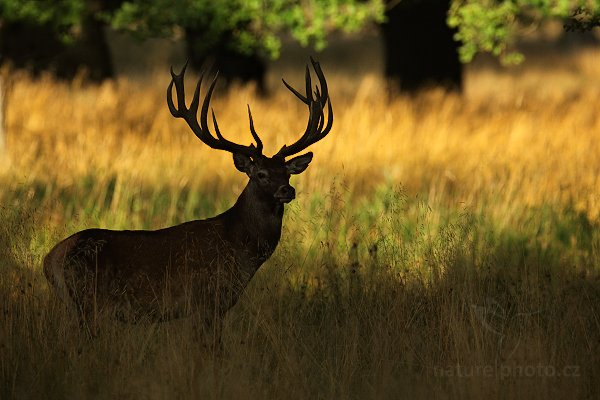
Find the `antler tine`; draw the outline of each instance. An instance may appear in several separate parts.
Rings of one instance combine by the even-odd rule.
[[[196,118],[199,105],[199,99],[202,81],[204,77],[204,73],[202,73],[197,83],[194,93],[192,101],[190,105],[190,110],[194,117]]]
[[[314,140],[317,141],[321,139],[328,134],[331,129],[333,121],[333,112],[331,103],[330,99],[326,99],[328,108],[328,115],[327,124],[325,128],[325,130],[323,130],[324,121],[324,117],[323,113],[321,113],[321,117],[319,121],[319,125],[317,129],[317,132],[319,132],[318,139]],[[318,89],[317,87],[317,92],[318,93]]]
[[[298,98],[309,107],[309,119],[306,130],[302,136],[296,142],[289,146],[285,145],[278,151],[277,156],[284,157],[290,156],[303,150],[307,147],[322,139],[328,134],[332,127],[333,121],[333,114],[331,102],[329,98],[326,80],[319,63],[311,57],[311,63],[319,80],[319,84],[314,91],[314,97],[309,67],[306,65],[306,97],[302,95],[283,80],[284,85]],[[327,123],[325,124],[324,108],[327,103]]]
[[[203,140],[200,133],[201,129],[196,119],[196,116],[198,108],[200,89],[203,78],[203,73],[200,77],[197,83],[192,101],[189,108],[186,107],[185,100],[185,96],[184,75],[188,64],[187,60],[186,63],[179,74],[175,74],[172,67],[170,70],[172,79],[167,89],[167,103],[171,113],[174,117],[184,119],[188,124],[196,136]],[[172,98],[172,90],[174,84],[175,86],[177,102],[177,107],[175,107]]]
[[[328,104],[328,115],[327,124],[323,130],[324,116],[321,110],[321,117],[319,121],[319,125],[317,129],[318,134],[316,134],[311,143],[311,144],[316,142],[324,138],[328,134],[332,127],[333,121],[333,114],[332,107],[330,99],[327,104]]]
[[[249,104],[247,104],[249,118],[250,128],[251,133],[257,144],[257,149],[261,151],[262,151],[263,147],[263,144],[256,131],[254,125],[253,119],[250,108]]]
[[[288,83],[283,79],[281,79],[286,88],[291,92],[305,104],[310,107],[310,102],[314,100],[312,94],[312,83],[310,75],[310,71],[307,64],[306,69],[305,78],[306,86],[306,97],[301,94]],[[313,68],[319,68],[320,71],[319,63],[315,62],[311,56],[311,60],[313,64]],[[319,74],[316,75],[319,76]]]
[[[262,151],[262,143],[252,125],[251,128],[252,135],[257,142],[257,147],[253,143],[249,146],[243,146],[227,140],[222,135],[219,129],[215,115],[213,110],[212,116],[215,132],[217,137],[215,138],[210,132],[207,121],[208,110],[213,91],[217,81],[218,73],[215,76],[210,86],[203,103],[199,122],[197,118],[197,114],[200,101],[200,93],[203,74],[199,79],[195,89],[193,98],[189,108],[187,108],[185,103],[184,76],[187,66],[187,61],[179,74],[175,74],[171,66],[171,74],[172,78],[167,89],[167,102],[169,110],[174,117],[184,119],[197,137],[203,142],[211,148],[228,151],[234,153],[241,153],[251,157],[256,157],[261,155]],[[172,92],[173,86],[175,86],[177,101],[177,107],[174,105]]]
[[[306,130],[300,138],[290,146],[284,145],[275,156],[282,157],[286,157],[297,153],[303,150],[310,145],[319,140],[323,137],[316,138],[314,135],[318,130],[318,126],[323,117],[323,112],[318,102],[312,102],[310,105],[309,117]]]
[[[331,101],[328,97],[327,101],[328,103],[328,121],[326,126],[322,133],[323,136],[327,135],[331,129],[333,124],[333,111]]]
[[[306,146],[314,143],[324,138],[328,134],[332,127],[333,119],[333,113],[331,103],[329,100],[328,105],[328,120],[324,130],[323,129],[324,121],[325,121],[323,112],[321,107],[319,108],[318,126],[314,131],[314,135],[310,136],[310,142]],[[318,104],[316,101],[314,104]]]
[[[201,111],[200,120],[200,124],[204,135],[208,137],[213,140],[216,140],[210,133],[207,120],[208,115],[208,111],[210,102],[214,88],[218,79],[218,71],[210,85],[207,93],[204,99]],[[219,131],[218,126],[216,122],[216,118],[213,110],[212,114],[213,120],[213,124],[215,127],[216,134],[218,139],[222,140],[222,144],[226,144],[226,141]],[[225,147],[223,150],[227,150]]]
[[[172,65],[170,69],[170,73],[172,78],[168,86],[167,93],[167,101],[169,109],[173,116],[178,117],[182,117],[183,115],[181,108],[185,108],[185,96],[184,87],[182,83],[183,79],[182,78],[184,74],[187,67],[187,60],[186,62],[180,73],[181,74],[175,74]],[[176,94],[179,110],[175,107],[173,101],[172,96],[172,92],[173,84],[175,84]]]
[[[306,65],[305,79],[306,83],[306,98],[311,102],[315,101],[312,95],[312,84],[310,72],[308,65]]]
[[[309,103],[308,99],[301,94],[284,80],[283,78],[282,81],[285,86],[289,90],[298,98],[304,103],[308,105]]]
[[[328,89],[326,80],[321,68],[319,62],[315,61],[311,56],[310,58],[311,62],[319,80],[319,83],[321,87],[320,94],[317,91],[317,97],[324,108],[326,102],[328,98]],[[319,91],[319,89],[317,86],[316,90]]]
[[[215,114],[213,109],[211,107],[211,112],[213,123],[216,135],[217,135],[218,139],[223,140],[225,140],[221,133],[220,132],[216,118]]]

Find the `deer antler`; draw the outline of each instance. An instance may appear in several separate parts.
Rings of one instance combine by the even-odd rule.
[[[215,138],[210,132],[207,119],[210,100],[218,77],[218,72],[215,76],[204,99],[201,111],[200,122],[198,122],[197,117],[201,85],[203,78],[203,74],[198,81],[192,101],[188,109],[186,106],[185,99],[184,80],[184,76],[187,66],[187,61],[183,68],[179,74],[175,74],[171,66],[171,73],[172,79],[167,89],[167,103],[171,113],[174,117],[184,119],[197,137],[208,146],[214,149],[223,150],[233,153],[240,153],[248,156],[254,158],[258,157],[262,154],[263,144],[255,130],[249,105],[248,110],[250,122],[250,130],[252,135],[256,142],[256,147],[253,143],[249,146],[241,145],[230,141],[224,138],[219,130],[217,121],[213,110],[211,109],[213,124],[216,135]],[[175,87],[177,102],[177,107],[173,104],[172,93],[173,84]]]
[[[330,98],[329,100],[327,84],[325,77],[318,62],[311,57],[311,63],[319,80],[320,86],[316,88],[314,93],[317,98],[313,97],[311,77],[308,65],[306,67],[306,96],[304,96],[291,86],[284,80],[282,80],[285,86],[299,99],[309,107],[309,117],[307,127],[303,135],[296,142],[289,146],[285,145],[280,149],[276,156],[285,158],[301,151],[325,137],[331,129],[333,122],[333,113]],[[324,110],[326,103],[328,108],[327,117],[327,122],[325,126]]]

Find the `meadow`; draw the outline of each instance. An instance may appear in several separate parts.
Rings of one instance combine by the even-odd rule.
[[[51,292],[41,270],[41,259],[57,241],[83,228],[152,229],[216,215],[231,206],[246,182],[227,153],[209,149],[194,136],[183,121],[172,118],[164,102],[168,71],[143,82],[121,79],[96,85],[77,80],[67,83],[14,72],[7,102],[7,149],[0,172],[0,398],[193,399],[266,399],[531,398],[598,398],[600,388],[600,50],[588,49],[561,59],[543,59],[537,66],[505,72],[494,68],[469,68],[464,96],[433,91],[417,96],[386,97],[382,79],[370,74],[353,80],[324,63],[336,117],[332,134],[311,148],[316,156],[306,172],[291,180],[299,195],[286,209],[282,239],[275,254],[259,271],[241,299],[226,318],[221,352],[196,343],[191,320],[133,325],[106,320],[98,337],[91,341]],[[269,156],[304,131],[308,111],[281,85],[266,97],[258,97],[251,86],[237,86],[214,95],[213,104],[223,134],[241,143],[250,143],[245,103],[251,104],[255,122]],[[287,81],[300,87],[304,71],[299,68]]]

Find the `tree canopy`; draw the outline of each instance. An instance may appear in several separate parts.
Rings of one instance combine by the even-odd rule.
[[[155,36],[176,37],[186,28],[202,29],[205,46],[210,47],[225,31],[231,38],[231,46],[245,53],[263,53],[273,58],[278,58],[283,35],[288,35],[304,46],[311,46],[318,50],[326,47],[328,35],[334,31],[355,32],[368,24],[385,22],[386,9],[404,0],[310,0],[306,1],[290,0],[131,0],[127,1],[109,0],[0,0],[0,19],[8,21],[21,21],[50,25],[65,41],[78,36],[84,17],[90,13],[115,28],[142,38]],[[600,0],[451,0],[447,23],[458,30],[454,37],[462,43],[459,53],[462,62],[470,62],[478,52],[488,52],[500,57],[504,63],[518,63],[523,57],[511,47],[525,30],[534,28],[549,19],[571,19],[576,22],[583,20],[583,26],[594,27],[600,13]],[[410,0],[427,2],[433,0]]]
[[[312,46],[318,50],[325,47],[327,35],[334,30],[349,32],[357,31],[370,21],[382,22],[384,12],[384,3],[380,0],[359,1],[353,0],[312,0],[308,2],[292,0],[134,0],[123,3],[121,7],[106,16],[113,27],[143,36],[168,36],[176,34],[179,28],[190,28],[201,29],[206,46],[210,46],[224,32],[232,33],[232,43],[238,50],[248,53],[259,51],[265,52],[272,58],[278,57],[280,51],[282,34],[289,34],[303,46]]]
[[[457,29],[456,39],[463,43],[458,52],[462,62],[470,62],[478,52],[487,52],[499,57],[505,63],[519,63],[523,58],[522,54],[514,50],[513,46],[517,38],[525,32],[536,28],[549,19],[570,20],[566,25],[567,29],[572,24],[584,26],[589,22],[595,20],[600,13],[600,0],[452,0],[448,18],[448,24]],[[594,23],[586,25],[590,29],[594,28]]]
[[[85,14],[87,5],[85,0],[0,0],[0,23],[7,21],[10,22],[23,22],[42,25],[50,25],[54,30],[64,41],[68,41],[77,35],[77,31],[80,27]]]

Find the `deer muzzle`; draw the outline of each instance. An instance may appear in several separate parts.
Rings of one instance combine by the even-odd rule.
[[[283,203],[288,203],[295,199],[295,190],[291,185],[287,184],[288,185],[284,185],[280,186],[274,195],[274,197],[278,200]]]

